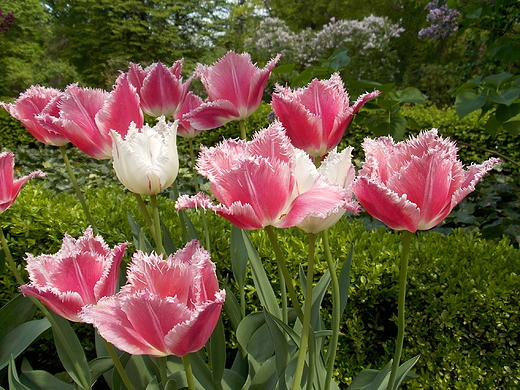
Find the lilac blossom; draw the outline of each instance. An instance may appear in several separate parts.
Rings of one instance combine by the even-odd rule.
[[[433,0],[425,6],[425,10],[429,11],[426,20],[431,23],[431,25],[419,31],[418,35],[419,39],[429,38],[434,39],[440,38],[445,39],[458,30],[460,11],[450,8],[445,4],[439,6],[439,0]]]

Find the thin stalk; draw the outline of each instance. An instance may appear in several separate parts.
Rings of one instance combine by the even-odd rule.
[[[167,370],[166,371],[167,365],[167,357],[163,356],[165,357],[158,357],[157,359],[160,376],[161,381],[164,387],[165,386],[168,379]]]
[[[403,233],[403,243],[401,257],[401,262],[399,276],[398,314],[398,332],[391,373],[388,385],[388,390],[395,390],[395,382],[400,362],[403,347],[405,323],[405,308],[406,288],[407,272],[410,249],[410,244],[413,233],[406,230]]]
[[[282,319],[284,323],[288,324],[288,314],[287,293],[287,289],[286,282],[280,267],[278,267],[279,283],[280,291],[282,306]]]
[[[31,301],[45,316],[49,321],[58,336],[62,339],[64,347],[67,349],[67,353],[70,357],[74,356],[72,352],[68,347],[68,343],[65,341],[65,337],[56,323],[54,319],[50,314],[46,307],[37,299],[33,296],[27,296]],[[3,232],[3,229],[0,229],[0,240],[9,265],[17,281],[20,285],[24,285],[25,283],[19,272],[13,259]],[[85,389],[91,388],[89,381],[82,374],[82,370],[77,366],[77,360],[71,359],[75,367],[76,365],[76,372],[80,375],[79,379],[82,385]]]
[[[186,224],[186,221],[185,221],[181,211],[177,211],[177,214],[179,218],[180,222],[183,240],[183,242],[187,243],[188,241],[188,232]],[[172,186],[174,194],[175,199],[176,201],[179,197],[179,192],[175,180]]]
[[[192,166],[193,179],[195,187],[195,192],[199,194],[200,188],[198,181],[198,174],[195,169],[196,163],[193,140],[190,137],[189,141],[189,145],[190,155]],[[201,215],[202,220],[205,239],[205,249],[211,254],[211,243],[209,234],[209,230],[205,212],[204,208],[197,209]]]
[[[328,231],[326,228],[322,233],[325,255],[331,279],[332,295],[332,333],[327,351],[326,359],[327,369],[327,373],[325,385],[324,389],[329,389],[332,379],[339,335],[341,314],[340,299],[340,291],[338,279],[336,271],[330,250],[328,235]]]
[[[187,382],[188,384],[188,390],[195,390],[195,384],[189,356],[187,353],[186,355],[182,356],[182,359],[185,370]]]
[[[465,145],[466,146],[480,150],[484,151],[497,156],[504,160],[508,161],[518,167],[520,167],[520,162],[518,162],[507,156],[491,149],[485,148],[472,144],[456,140],[457,144]]]
[[[121,378],[125,386],[129,390],[135,390],[135,389],[126,372],[121,362],[118,357],[113,345],[101,337],[108,352],[113,362],[115,367]]]
[[[294,380],[292,390],[300,390],[300,386],[304,369],[309,341],[311,313],[312,307],[312,299],[313,279],[314,275],[313,271],[314,265],[315,240],[317,235],[310,233],[308,234],[309,240],[309,247],[307,271],[306,282],[305,302],[302,332],[300,346],[298,354],[298,358],[294,375]]]
[[[278,240],[275,232],[272,226],[268,226],[264,228],[267,233],[274,251],[278,266],[281,271],[292,303],[295,311],[297,315],[302,323],[304,316],[299,303],[294,286],[294,281],[290,274],[286,264],[284,256],[278,243]]]
[[[83,194],[79,186],[66,152],[66,148],[64,145],[59,147],[61,153],[70,179],[75,191],[77,197],[82,207],[88,222],[92,228],[94,235],[98,235],[98,231],[95,223],[91,215],[87,205]]]
[[[153,222],[146,206],[142,198],[141,194],[133,193],[137,201],[137,203],[139,207],[147,225],[151,233],[154,240],[155,242],[155,230]]]
[[[165,254],[165,252],[162,241],[162,233],[160,219],[158,206],[157,201],[157,195],[150,195],[152,210],[152,219],[154,223],[154,227],[155,233],[154,237],[156,245],[157,252],[161,254]]]
[[[242,140],[246,140],[245,120],[239,120],[240,136],[240,137]]]

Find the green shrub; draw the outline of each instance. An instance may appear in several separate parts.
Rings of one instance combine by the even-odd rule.
[[[0,152],[7,151],[15,152],[19,145],[30,145],[34,147],[38,142],[25,128],[20,122],[9,114],[5,109],[0,107]]]

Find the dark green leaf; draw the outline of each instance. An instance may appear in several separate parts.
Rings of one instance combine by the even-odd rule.
[[[264,309],[264,314],[266,323],[270,332],[273,342],[275,350],[276,364],[276,369],[278,377],[282,376],[286,368],[289,361],[289,349],[286,337],[284,335],[281,331],[273,317],[266,311]]]
[[[202,349],[201,351],[189,354],[190,361],[193,371],[194,376],[199,382],[203,386],[204,390],[217,390],[216,384],[213,382],[213,378],[211,370],[209,369],[201,355],[202,355]]]
[[[73,390],[74,386],[61,380],[57,378],[51,374],[45,371],[39,370],[33,370],[29,364],[25,359],[22,363],[21,371],[23,375],[30,381],[40,389],[65,390]]]
[[[350,279],[350,273],[354,250],[354,246],[352,245],[346,257],[340,272],[339,279],[338,279],[340,291],[340,316],[342,316],[346,307],[349,295]]]
[[[0,309],[0,340],[4,338],[7,333],[8,333],[19,325],[33,318],[37,307],[32,303],[30,299],[23,296],[24,295],[19,294],[12,299]]]
[[[520,114],[520,103],[516,103],[508,106],[501,105],[497,107],[496,113],[496,117],[498,121],[504,128],[507,131],[514,136],[520,134],[520,121],[508,121]]]
[[[16,366],[14,360],[15,359],[11,356],[8,365],[9,363],[8,370],[8,377],[9,389],[12,390],[32,390],[21,383],[17,373],[16,370]]]
[[[402,102],[406,102],[420,104],[425,104],[427,100],[427,96],[421,93],[417,88],[413,87],[408,87],[403,90],[398,92],[398,96],[395,100]]]
[[[500,94],[494,95],[491,99],[493,102],[504,105],[509,106],[520,96],[520,88],[516,87],[512,88],[505,91]]]
[[[208,353],[209,362],[211,367],[212,373],[213,383],[220,383],[224,374],[226,359],[226,344],[225,339],[224,328],[222,322],[220,318],[206,346]]]
[[[286,73],[291,73],[294,69],[296,65],[297,64],[286,64],[284,65],[276,66],[272,71],[273,74]]]
[[[497,90],[499,89],[503,82],[505,80],[513,76],[512,74],[505,72],[485,77],[482,80],[483,83],[489,84]]]
[[[233,275],[238,285],[239,290],[244,288],[248,259],[248,253],[244,242],[244,238],[241,229],[233,225],[231,229],[230,243],[231,257],[231,263],[232,267]]]
[[[45,331],[50,328],[50,323],[45,317],[43,319],[22,323],[6,335],[0,342],[0,370],[9,364],[11,357],[15,358],[21,354],[28,347]]]
[[[460,119],[461,119],[472,112],[476,111],[483,107],[487,100],[486,92],[482,92],[482,93],[478,95],[474,92],[469,90],[463,90],[457,94],[456,98],[455,107],[457,113]]]

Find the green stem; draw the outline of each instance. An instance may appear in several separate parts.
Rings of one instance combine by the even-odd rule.
[[[118,357],[113,345],[101,337],[108,352],[113,362],[115,367],[127,389],[128,390],[135,390],[135,389],[128,376],[121,362]]]
[[[19,272],[13,259],[6,241],[2,228],[0,228],[0,240],[7,260],[10,267],[11,268],[16,280],[19,285],[24,285],[25,283]]]
[[[405,308],[406,288],[407,272],[410,249],[410,244],[413,233],[406,230],[403,233],[403,242],[401,258],[401,262],[399,276],[398,314],[398,332],[391,373],[388,385],[388,390],[395,390],[395,383],[400,362],[403,347],[405,323]]]
[[[195,384],[189,356],[187,353],[186,355],[182,356],[182,359],[185,370],[187,382],[188,384],[188,390],[195,390]]]
[[[31,301],[45,316],[48,319],[56,333],[62,340],[62,343],[67,350],[68,355],[72,358],[74,356],[72,352],[68,347],[68,343],[66,342],[65,337],[45,306],[37,299],[33,296],[27,296]],[[25,283],[19,272],[13,259],[9,249],[2,229],[0,229],[0,240],[9,265],[17,281],[20,285],[24,285]],[[77,362],[73,359],[70,359],[76,367],[76,371],[80,376],[79,380],[80,380],[82,387],[86,389],[91,388],[89,381],[82,374],[82,370],[77,366]]]
[[[167,357],[163,356],[165,357],[158,357],[157,359],[159,370],[161,381],[164,387],[166,385],[168,379],[167,370],[166,371],[167,365]]]
[[[286,282],[280,267],[278,267],[279,283],[282,307],[282,319],[284,323],[288,324],[288,314],[287,293],[287,289]]]
[[[162,233],[160,219],[158,206],[157,201],[157,195],[150,195],[152,210],[152,217],[154,224],[154,229],[155,233],[154,237],[156,245],[157,252],[161,254],[165,254],[165,252],[162,241]]]
[[[88,222],[92,228],[94,235],[98,235],[98,231],[95,223],[91,215],[87,205],[83,194],[79,186],[74,173],[71,165],[66,153],[66,148],[64,145],[59,147],[61,153],[70,179],[75,191],[77,197],[82,207]]]
[[[239,120],[240,136],[240,137],[242,140],[246,140],[245,120]]]
[[[336,271],[330,250],[328,235],[328,231],[326,228],[322,234],[326,258],[329,271],[331,277],[332,297],[332,334],[330,339],[326,362],[327,366],[327,375],[324,389],[329,389],[333,375],[336,354],[340,328],[341,311],[340,302],[340,291],[338,279]]]
[[[200,188],[198,181],[198,174],[195,169],[196,163],[193,140],[190,137],[189,141],[189,145],[190,155],[192,166],[193,179],[195,187],[195,192],[199,194]],[[211,243],[210,239],[208,223],[207,222],[205,210],[202,208],[198,209],[201,216],[203,227],[205,239],[205,249],[211,254]]]
[[[314,265],[315,239],[317,235],[310,233],[308,234],[309,240],[309,247],[307,271],[305,301],[303,323],[300,345],[297,363],[294,375],[294,380],[292,390],[300,390],[300,386],[304,369],[307,352],[307,349],[309,341],[310,325],[312,305],[312,299],[313,279],[314,275],[313,271]]]
[[[155,242],[155,230],[153,222],[141,194],[133,193],[137,201],[137,203],[139,207],[147,225],[151,233],[154,240]]]
[[[184,220],[183,211],[177,211],[178,216],[180,221],[181,228],[183,240],[184,244],[188,242],[188,233],[186,225],[186,221]],[[179,192],[175,180],[172,186],[174,194],[175,200],[176,201],[179,197]]]
[[[278,243],[277,237],[275,232],[272,226],[268,226],[264,228],[269,238],[274,251],[278,266],[281,271],[283,275],[287,289],[295,311],[299,319],[303,322],[304,316],[299,303],[294,286],[294,281],[290,274],[286,264],[284,256]]]

